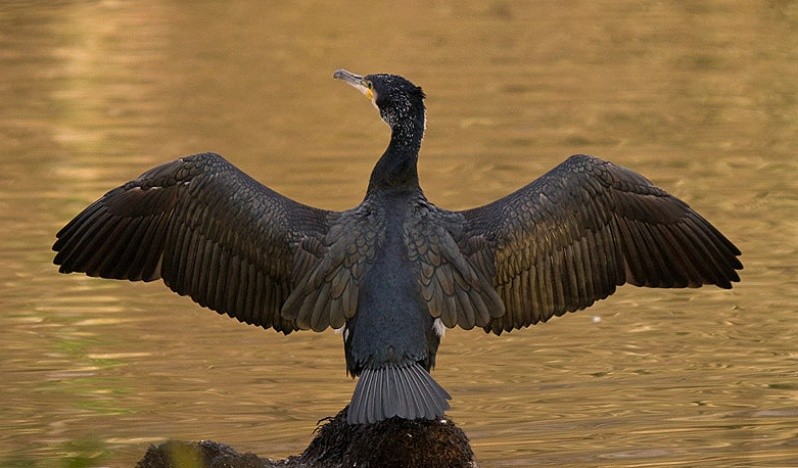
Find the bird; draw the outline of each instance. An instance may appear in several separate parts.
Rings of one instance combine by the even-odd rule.
[[[685,203],[634,171],[593,156],[577,153],[526,186],[483,206],[456,211],[439,208],[424,196],[416,169],[426,124],[425,92],[402,76],[381,73],[361,76],[340,68],[333,76],[361,91],[373,104],[390,130],[390,142],[372,170],[363,202],[345,211],[324,210],[297,202],[257,182],[218,154],[200,153],[169,161],[110,191],[82,211],[56,234],[54,262],[62,273],[81,272],[93,277],[146,282],[160,279],[175,293],[189,296],[200,305],[243,322],[288,334],[298,330],[322,331],[331,328],[342,331],[347,373],[357,380],[348,408],[347,424],[371,424],[395,417],[412,420],[443,418],[452,396],[430,375],[444,331],[449,328],[478,329],[499,335],[588,307],[614,293],[623,284],[660,288],[681,288],[714,285],[728,290],[739,278],[741,251],[707,220]]]

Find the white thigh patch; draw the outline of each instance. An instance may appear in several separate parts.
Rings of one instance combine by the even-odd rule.
[[[442,321],[441,322],[440,318],[436,318],[433,324],[433,328],[439,337],[443,337],[445,334],[446,328]]]

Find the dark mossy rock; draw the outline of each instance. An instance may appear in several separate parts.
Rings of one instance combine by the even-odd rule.
[[[278,466],[267,460],[263,460],[251,453],[240,454],[232,448],[226,445],[211,441],[190,442],[178,441],[168,441],[157,446],[151,446],[137,465],[138,468],[218,468],[226,467],[234,468],[261,468],[273,466]],[[279,466],[287,466],[283,464]]]
[[[171,441],[150,448],[137,466],[141,468],[242,468],[289,467],[325,468],[342,467],[476,467],[474,456],[465,433],[450,420],[407,420],[395,418],[368,425],[347,425],[346,420],[346,407],[337,416],[328,419],[316,429],[316,435],[304,452],[300,455],[277,461],[262,458],[250,453],[240,454],[228,446],[213,441],[191,442]]]

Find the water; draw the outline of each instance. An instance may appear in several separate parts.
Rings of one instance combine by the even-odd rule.
[[[798,350],[796,253],[798,240],[798,136],[798,5],[794,2],[637,3],[633,2],[508,2],[360,3],[294,2],[289,5],[107,1],[42,3],[7,2],[0,6],[0,312],[0,466],[131,466],[149,445],[169,438],[217,440],[263,456],[282,457],[303,450],[318,419],[334,414],[348,401],[354,384],[345,376],[341,338],[331,333],[284,336],[243,325],[202,309],[158,284],[134,284],[60,275],[51,263],[53,234],[89,202],[161,161],[203,150],[219,151],[255,178],[299,201],[330,209],[347,209],[362,198],[370,168],[386,144],[388,132],[366,100],[330,76],[340,66],[362,73],[386,71],[405,75],[427,90],[429,123],[419,171],[428,197],[441,206],[458,210],[505,196],[576,152],[592,153],[637,170],[697,208],[741,248],[746,269],[734,290],[649,290],[627,287],[586,311],[500,337],[452,329],[444,339],[434,375],[454,396],[451,417],[466,431],[483,466],[779,466],[798,465]]]

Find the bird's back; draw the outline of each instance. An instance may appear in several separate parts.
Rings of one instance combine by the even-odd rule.
[[[420,197],[412,192],[378,194],[365,202],[370,205],[368,222],[382,230],[381,242],[372,261],[365,268],[359,290],[357,313],[346,325],[345,346],[348,372],[361,376],[352,399],[349,416],[350,422],[363,423],[397,416],[409,419],[441,417],[447,408],[448,395],[429,375],[440,340],[434,326],[434,319],[428,310],[420,285],[420,265],[409,257],[407,243],[408,235],[407,230],[418,224],[412,218],[417,211],[415,205]]]

